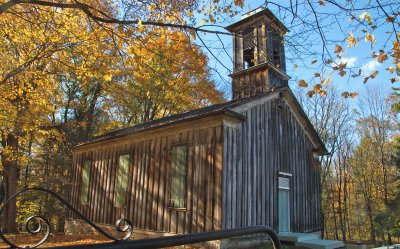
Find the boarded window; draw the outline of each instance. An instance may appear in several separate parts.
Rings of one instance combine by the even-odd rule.
[[[82,204],[86,204],[88,203],[89,189],[90,176],[91,172],[91,167],[92,161],[90,160],[85,160],[84,163],[82,173],[81,191],[80,196],[80,203]]]
[[[123,154],[119,156],[119,161],[117,175],[116,193],[115,202],[115,206],[124,206],[126,203],[126,198],[128,181],[129,163],[130,155],[128,154]]]
[[[173,147],[172,152],[172,161],[171,184],[170,207],[177,208],[185,208],[186,184],[187,159],[187,145],[178,145]]]

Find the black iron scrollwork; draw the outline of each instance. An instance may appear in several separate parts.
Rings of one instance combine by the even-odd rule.
[[[8,204],[19,195],[25,192],[32,191],[38,191],[47,193],[51,195],[62,203],[75,214],[81,219],[83,220],[96,230],[98,232],[103,235],[107,238],[116,242],[124,241],[130,238],[133,232],[133,226],[131,222],[127,219],[119,219],[116,223],[116,231],[127,234],[121,239],[117,238],[110,234],[105,231],[87,218],[66,201],[58,194],[50,190],[42,188],[36,187],[21,190],[9,198],[0,208],[0,216]],[[36,243],[27,247],[23,247],[16,245],[9,240],[0,228],[0,238],[7,244],[12,248],[33,248],[37,247],[45,242],[48,238],[50,234],[51,230],[51,225],[50,221],[43,216],[39,215],[33,215],[28,218],[25,223],[25,228],[27,232],[31,234],[36,235],[40,233],[44,233],[43,237]]]

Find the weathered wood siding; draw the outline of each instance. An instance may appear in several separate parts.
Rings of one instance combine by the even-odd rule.
[[[300,232],[320,229],[320,210],[319,163],[313,156],[311,142],[290,110],[282,99],[275,99],[244,108],[239,106],[235,111],[247,116],[247,121],[235,127],[224,126],[223,161],[223,212],[222,228],[240,227],[264,224],[278,230],[278,175],[280,171],[292,174],[290,181],[290,204],[291,230]]]
[[[247,97],[261,94],[267,92],[270,86],[268,79],[268,72],[266,64],[262,67],[255,67],[251,69],[251,73],[247,72],[248,70],[234,74],[234,77],[232,77],[232,89],[233,99],[243,98]]]
[[[191,233],[205,231],[217,230],[221,228],[221,213],[222,151],[222,120],[219,125],[184,131],[179,127],[165,135],[153,134],[140,139],[133,137],[129,139],[122,139],[104,144],[95,144],[88,148],[76,151],[73,155],[71,199],[73,206],[92,221],[100,223],[113,224],[120,218],[126,218],[132,221],[136,228],[177,233]],[[170,189],[171,153],[173,144],[187,144],[188,152],[186,211],[178,211],[168,207]],[[127,202],[126,207],[115,207],[116,172],[118,163],[118,155],[130,153]],[[80,204],[79,199],[83,162],[88,159],[92,160],[89,190],[89,200],[87,205]],[[78,217],[69,214],[73,219]]]

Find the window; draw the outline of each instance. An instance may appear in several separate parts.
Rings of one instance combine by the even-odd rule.
[[[80,203],[83,204],[87,204],[88,202],[89,192],[89,188],[91,169],[91,164],[92,164],[91,160],[85,160],[84,163],[82,173],[81,189],[80,196]]]
[[[115,200],[115,206],[124,206],[126,203],[126,198],[128,181],[129,163],[130,159],[130,155],[128,154],[123,154],[119,156],[118,170],[117,173],[116,193]]]
[[[273,53],[273,64],[278,68],[280,68],[280,55],[278,49],[279,48],[274,48]]]
[[[187,159],[187,145],[175,145],[172,150],[172,162],[171,183],[170,202],[169,206],[173,208],[185,208],[186,184]]]
[[[255,57],[254,55],[255,51],[255,47],[254,30],[253,29],[249,29],[244,32],[243,33],[243,52],[244,68],[247,69],[255,65]]]
[[[277,68],[281,68],[282,66],[281,56],[282,52],[281,51],[283,47],[283,39],[281,35],[276,31],[274,31],[271,36],[272,38],[272,61],[273,65],[277,67]]]

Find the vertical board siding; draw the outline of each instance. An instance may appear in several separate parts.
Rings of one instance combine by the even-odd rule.
[[[86,151],[73,154],[73,161],[71,179],[74,183],[71,187],[71,195],[70,200],[73,206],[90,219],[98,223],[115,224],[116,220],[123,217],[130,219],[136,228],[177,233],[190,233],[221,229],[222,213],[221,209],[222,199],[222,140],[224,136],[222,126],[197,129],[163,136],[155,136],[145,140],[112,144],[108,146],[98,147],[94,146]],[[174,144],[187,144],[188,150],[186,210],[175,210],[168,207],[170,191],[171,153]],[[115,207],[115,193],[116,175],[118,164],[118,156],[123,153],[129,153],[130,157],[129,165],[127,199],[125,207]],[[90,180],[89,199],[88,204],[84,205],[80,204],[79,199],[83,162],[88,159],[92,160]],[[74,214],[69,213],[69,217],[77,218]]]
[[[280,171],[292,174],[290,181],[290,208],[291,230],[297,232],[315,231],[321,228],[320,211],[319,162],[312,156],[312,145],[301,126],[288,107],[283,104],[282,100],[274,99],[254,106],[239,112],[248,117],[246,121],[235,128],[224,126],[223,177],[223,189],[222,224],[223,228],[243,227],[263,224],[278,229],[278,177]]]

